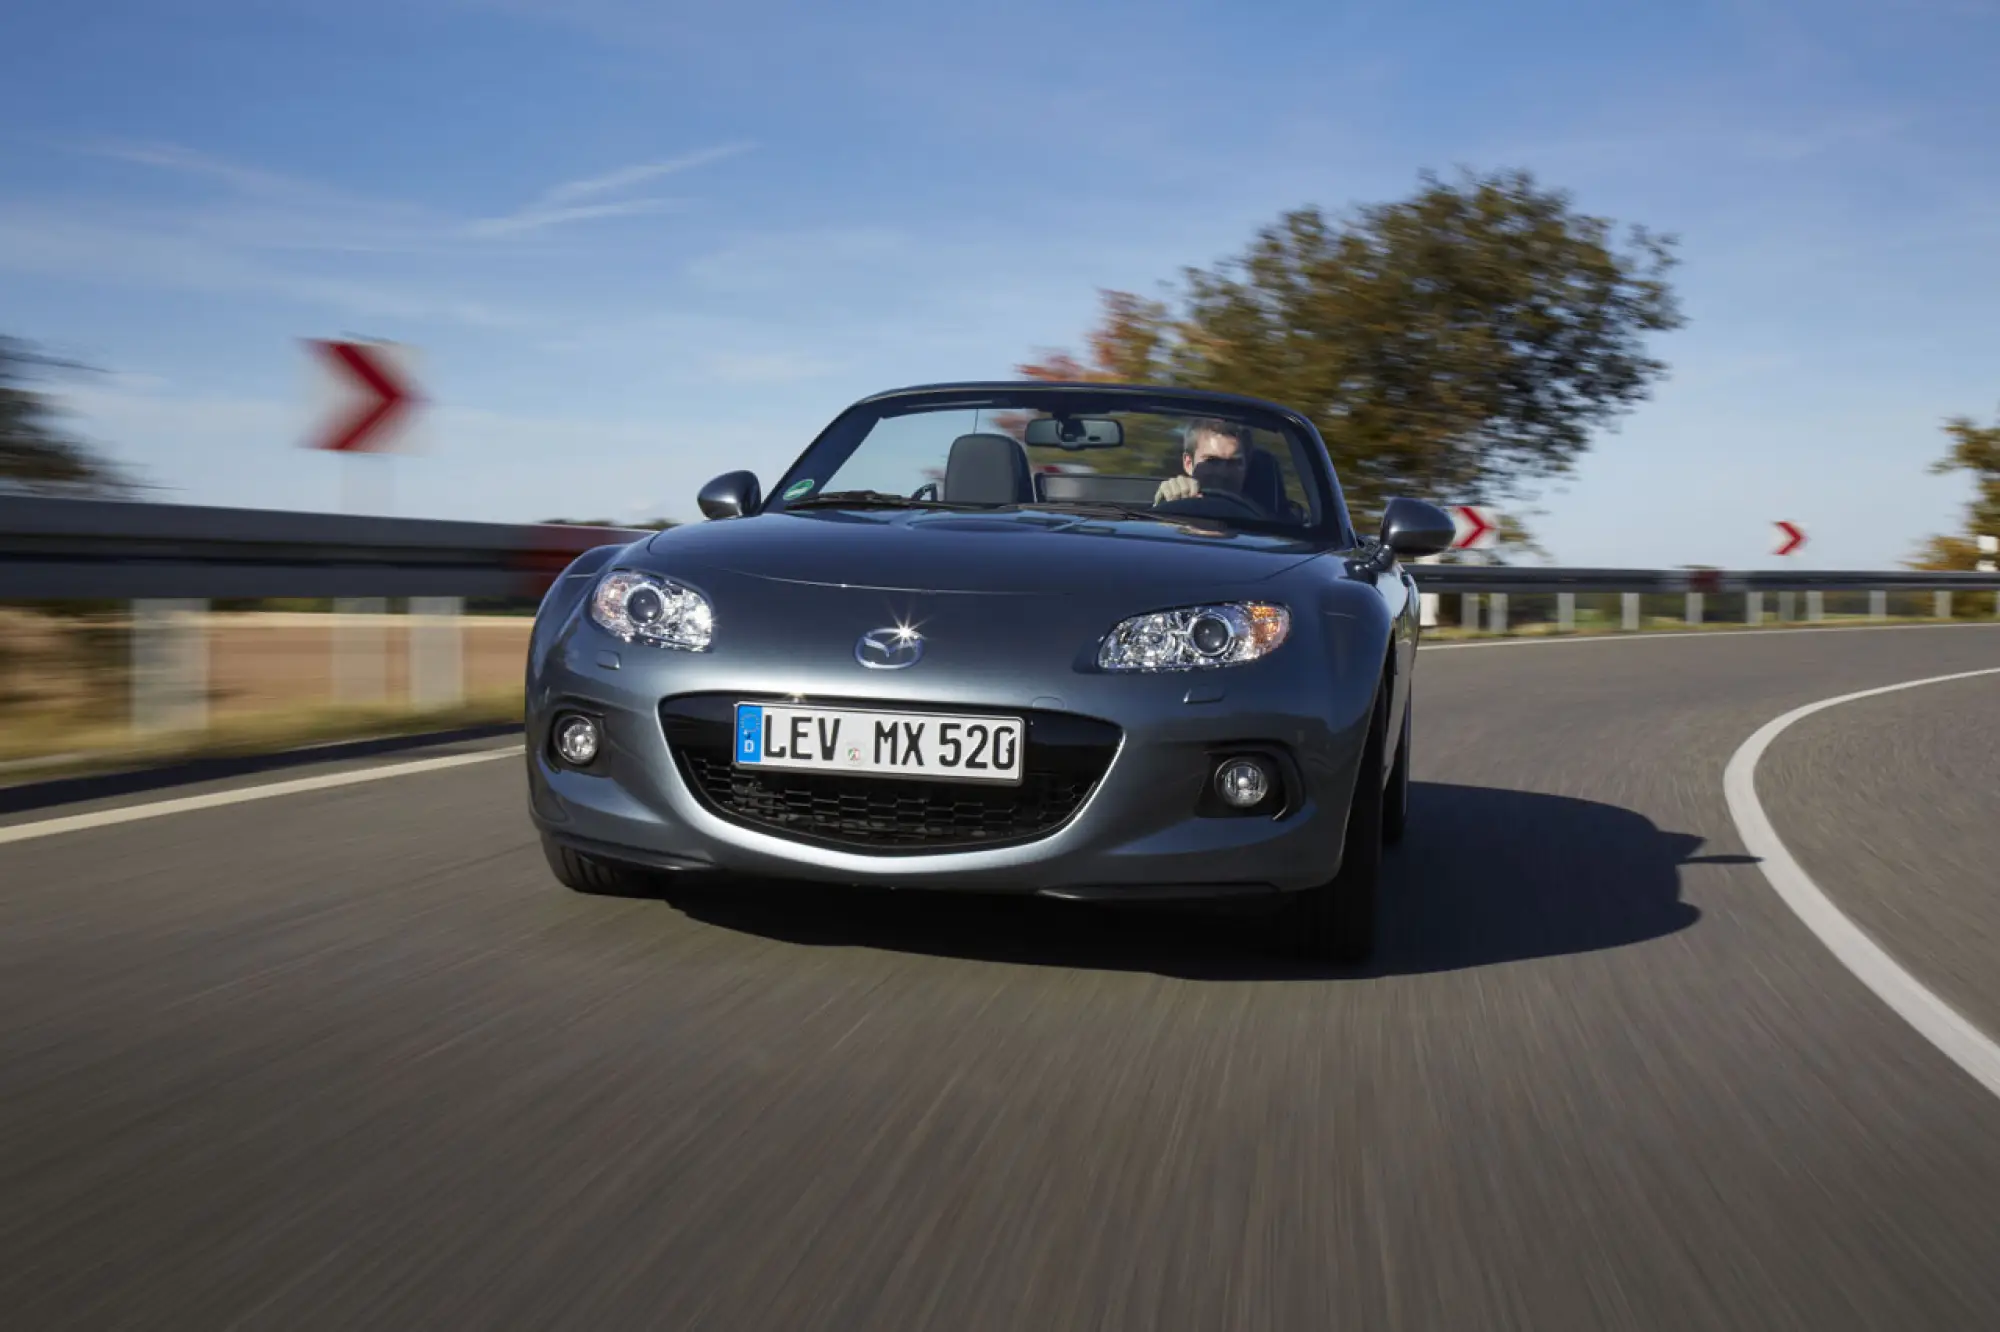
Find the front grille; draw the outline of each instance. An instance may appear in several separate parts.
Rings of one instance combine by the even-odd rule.
[[[682,775],[706,808],[733,822],[800,841],[840,848],[887,852],[987,848],[1028,841],[1054,833],[1078,811],[1100,781],[1118,747],[1121,732],[1113,724],[1067,714],[1032,710],[1008,712],[1025,720],[1022,783],[1004,787],[904,778],[739,769],[732,762],[736,702],[780,702],[775,696],[699,695],[668,699],[660,707],[667,740]],[[886,707],[899,712],[975,714],[981,710],[824,699],[824,706]]]

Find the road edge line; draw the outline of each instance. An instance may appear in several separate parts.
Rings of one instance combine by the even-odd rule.
[[[1794,859],[1775,830],[1755,791],[1757,762],[1777,737],[1797,722],[1814,713],[1883,694],[1966,679],[2000,675],[2000,666],[1913,680],[1841,695],[1798,707],[1764,724],[1738,747],[1724,768],[1724,795],[1739,836],[1773,889],[1844,967],[1928,1041],[1993,1094],[2000,1097],[2000,1044],[1924,985],[1836,906]]]
[[[517,744],[509,747],[392,764],[156,801],[10,825],[0,826],[0,845],[14,843],[182,813],[453,768],[523,754],[524,746]]]

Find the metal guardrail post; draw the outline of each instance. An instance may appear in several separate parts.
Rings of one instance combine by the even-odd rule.
[[[332,635],[334,696],[341,703],[380,703],[387,697],[386,597],[335,598]]]
[[[1438,593],[1419,591],[1420,625],[1424,628],[1436,627],[1438,623],[1440,597]],[[1414,562],[1419,565],[1436,565],[1441,563],[1441,555],[1432,555],[1417,558]]]
[[[1792,622],[1795,618],[1795,593],[1790,590],[1780,590],[1778,594],[1778,605],[1777,620],[1780,624]]]
[[[1622,626],[1625,631],[1637,631],[1640,627],[1640,594],[1631,592],[1621,593],[1622,601]]]
[[[1475,631],[1479,628],[1480,618],[1480,596],[1475,593],[1461,594],[1462,612],[1462,624],[1465,629]]]
[[[411,598],[408,611],[409,700],[418,707],[435,708],[457,706],[465,697],[462,646],[462,625],[463,597]]]
[[[1823,592],[1815,589],[1807,591],[1807,617],[1809,622],[1820,622],[1823,618]]]
[[[149,734],[178,729],[202,729],[208,724],[208,647],[205,620],[208,604],[205,600],[149,599],[132,602],[130,727],[137,733]]]
[[[1870,617],[1877,620],[1886,619],[1886,604],[1887,594],[1885,590],[1878,589],[1870,591]]]
[[[1763,614],[1762,591],[1750,590],[1745,593],[1745,623],[1752,626],[1761,625]]]
[[[1702,623],[1704,606],[1702,592],[1690,591],[1686,593],[1685,620],[1689,626],[1697,626]]]
[[[1490,596],[1489,630],[1497,634],[1505,634],[1508,630],[1508,593],[1496,592]]]
[[[1952,615],[1952,592],[1948,589],[1939,589],[1934,592],[1934,614],[1937,619],[1949,619]]]
[[[1575,627],[1575,593],[1565,591],[1557,594],[1557,621],[1559,631],[1563,633],[1573,632]]]

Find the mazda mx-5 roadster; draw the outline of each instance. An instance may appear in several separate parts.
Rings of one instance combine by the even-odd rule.
[[[576,892],[647,896],[669,875],[693,874],[1104,900],[1262,898],[1282,949],[1338,963],[1363,961],[1373,948],[1383,848],[1405,834],[1420,597],[1402,561],[1448,548],[1454,524],[1440,507],[1405,497],[1388,502],[1376,537],[1356,532],[1328,448],[1306,415],[1258,398],[1155,386],[1025,382],[922,386],[872,395],[841,412],[766,491],[747,470],[717,476],[698,495],[704,520],[583,553],[557,578],[538,609],[525,672],[530,813],[556,878]]]

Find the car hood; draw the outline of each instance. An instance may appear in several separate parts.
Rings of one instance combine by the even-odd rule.
[[[1055,596],[1159,585],[1181,589],[1260,582],[1322,553],[1321,547],[1286,536],[1237,532],[1203,536],[1157,521],[1106,519],[1039,510],[984,514],[913,510],[834,510],[826,509],[707,522],[668,529],[647,542],[648,561],[661,571],[693,578],[710,571],[791,584],[906,592]]]

